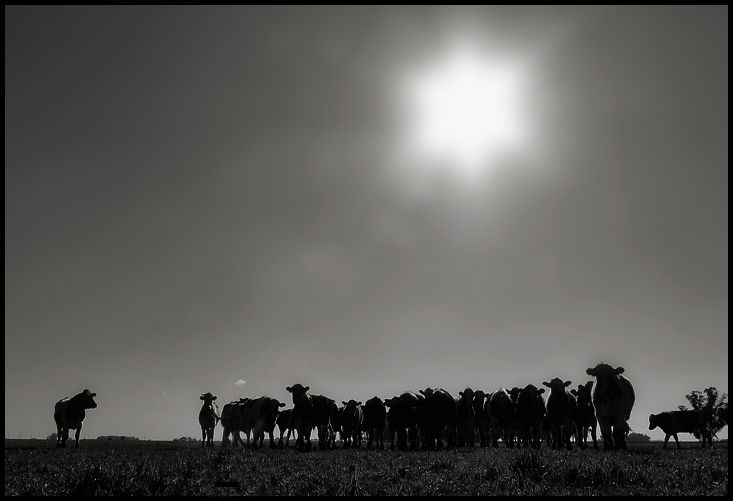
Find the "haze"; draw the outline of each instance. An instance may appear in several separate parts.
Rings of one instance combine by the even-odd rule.
[[[661,431],[648,432],[648,414],[687,404],[684,394],[710,386],[728,392],[728,6],[584,7],[475,6],[267,7],[243,6],[89,7],[6,6],[5,15],[5,437],[44,437],[53,431],[53,403],[90,387],[100,407],[87,413],[82,438],[113,434],[162,439],[200,435],[197,418],[201,392],[216,393],[220,405],[240,397],[268,395],[293,405],[285,387],[298,382],[337,400],[382,398],[432,385],[456,394],[467,386],[489,390],[563,378],[585,384],[585,369],[601,361],[624,367],[637,392],[630,428],[661,439]],[[399,78],[442,54],[457,39],[470,39],[488,53],[523,61],[528,69],[526,101],[534,139],[521,155],[504,159],[491,174],[467,183],[452,171],[408,162],[399,155],[406,133]]]

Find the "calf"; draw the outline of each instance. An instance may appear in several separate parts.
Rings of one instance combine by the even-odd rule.
[[[97,395],[86,388],[85,390],[70,398],[67,397],[60,400],[55,404],[54,418],[57,428],[57,447],[65,448],[68,438],[70,428],[76,430],[75,437],[75,448],[79,448],[79,438],[85,416],[85,410],[96,408],[97,405],[93,398]]]
[[[459,393],[459,398],[456,403],[456,408],[458,428],[458,446],[464,446],[473,447],[475,440],[474,432],[476,417],[474,407],[474,399],[475,393],[471,388],[467,388]]]
[[[198,419],[202,432],[202,447],[213,447],[213,443],[214,429],[217,423],[220,419],[215,401],[218,397],[208,392],[201,395],[200,399],[204,402],[200,410]]]
[[[280,436],[278,444],[278,447],[284,448],[288,448],[289,441],[292,431],[293,433],[292,414],[292,409],[288,409],[279,412],[276,423],[278,427],[280,432]],[[283,436],[287,430],[287,435],[285,438],[285,442],[283,442]]]
[[[380,449],[384,449],[384,430],[386,419],[386,407],[383,401],[376,396],[365,402],[363,407],[364,417],[364,425],[366,429],[368,437],[367,448],[371,449],[374,442],[376,441],[376,448]]]
[[[341,425],[343,432],[343,448],[348,448],[352,446],[357,448],[361,448],[361,429],[363,424],[364,418],[361,401],[351,400],[347,401],[342,401],[344,408],[341,421]]]
[[[705,418],[705,414],[699,410],[686,410],[682,411],[670,411],[649,415],[649,430],[653,430],[657,427],[661,428],[665,435],[664,448],[666,448],[671,435],[675,440],[678,449],[681,449],[677,434],[681,432],[686,433],[692,433],[699,432],[702,436],[702,447],[704,448],[707,441],[712,448],[712,437],[709,424]]]
[[[538,389],[533,385],[529,384],[522,389],[519,394],[517,400],[516,421],[519,433],[519,443],[524,447],[540,448],[540,442],[542,422],[546,412],[544,399],[541,394],[545,391],[543,388]]]
[[[503,388],[499,388],[491,394],[487,404],[488,412],[490,418],[492,441],[494,447],[498,447],[498,439],[502,438],[507,448],[513,448],[516,422],[516,401],[512,399],[510,392]]]
[[[578,390],[571,390],[571,393],[576,397],[577,403],[576,412],[574,418],[577,430],[577,443],[583,449],[587,448],[587,434],[590,429],[594,449],[598,449],[596,427],[597,429],[597,420],[592,402],[592,396],[591,392],[593,385],[593,381],[589,381],[584,385],[578,385]]]
[[[473,400],[475,431],[475,435],[479,436],[480,446],[485,448],[489,443],[489,420],[488,415],[485,410],[485,404],[487,400],[487,394],[482,390],[475,390]]]
[[[547,402],[547,415],[553,438],[552,449],[558,449],[564,445],[568,450],[572,450],[571,438],[574,427],[574,418],[577,406],[574,396],[567,391],[566,387],[570,386],[571,382],[567,381],[563,382],[560,378],[554,378],[549,382],[543,382],[544,385],[550,388],[550,392]]]

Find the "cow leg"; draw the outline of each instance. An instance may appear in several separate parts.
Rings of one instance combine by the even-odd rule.
[[[672,435],[674,438],[678,449],[681,449],[681,447],[678,440],[678,436],[677,433],[675,433]]]
[[[60,448],[61,446],[61,441],[63,432],[61,426],[57,424],[57,435],[56,444],[57,448]]]
[[[75,449],[78,449],[79,447],[79,441],[80,433],[82,428],[82,424],[80,421],[78,428],[76,429],[75,436]]]
[[[596,427],[595,423],[591,425],[590,430],[594,449],[596,450],[598,449],[597,440],[597,436]]]
[[[621,449],[625,450],[627,449],[625,441],[625,435],[624,424],[614,426],[613,434],[614,442],[614,447],[617,449]]]

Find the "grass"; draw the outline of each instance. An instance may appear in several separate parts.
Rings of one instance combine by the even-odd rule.
[[[25,440],[5,440],[5,495],[383,495],[727,495],[728,475],[728,444],[719,444],[712,450],[690,445],[681,450],[661,450],[661,444],[632,444],[630,451],[601,452],[592,450],[556,451],[552,450],[460,449],[452,451],[406,452],[347,450],[301,453],[294,450],[268,450],[203,451],[198,445],[166,442],[110,443],[83,440],[79,450],[70,449],[56,450],[52,442]]]

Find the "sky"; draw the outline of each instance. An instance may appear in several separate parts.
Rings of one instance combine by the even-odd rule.
[[[97,393],[98,408],[88,411],[81,437],[116,434],[163,440],[198,434],[199,395],[210,390],[222,404],[240,397],[268,395],[293,405],[285,387],[299,382],[340,402],[441,386],[455,396],[464,388],[491,390],[563,378],[576,385],[591,380],[584,371],[602,361],[624,368],[637,393],[630,428],[663,439],[661,431],[648,432],[648,414],[687,404],[684,394],[711,386],[728,393],[728,6],[607,7],[435,6],[306,7],[302,6],[117,6],[93,7],[5,6],[5,437],[44,437],[54,431],[53,403],[87,388]],[[455,44],[471,44],[488,59],[512,61],[523,67],[522,106],[530,139],[520,151],[488,162],[481,176],[468,177],[448,161],[410,158],[403,155],[412,125],[404,82],[439,64]]]

